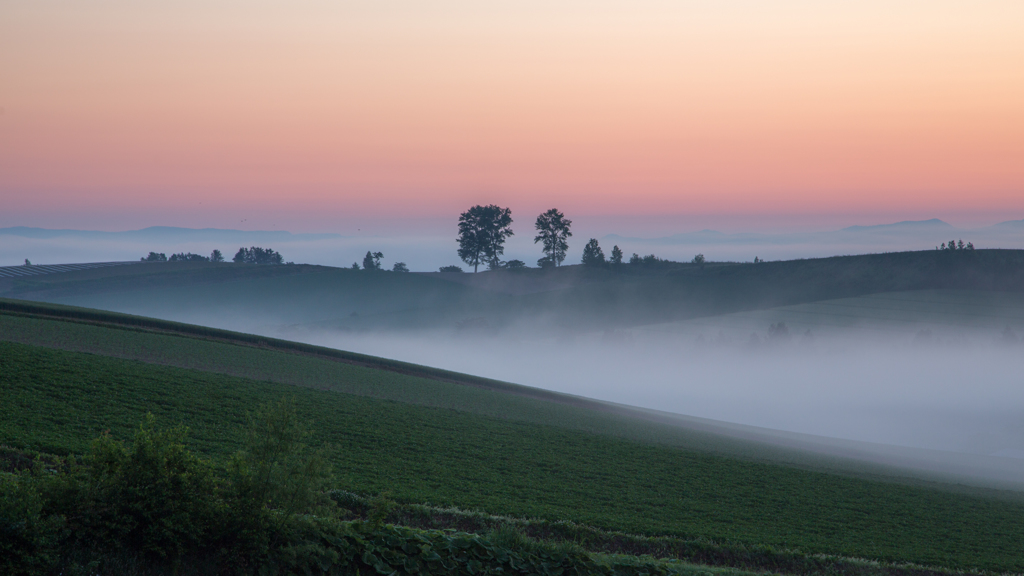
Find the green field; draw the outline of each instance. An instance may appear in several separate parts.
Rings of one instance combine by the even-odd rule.
[[[1006,462],[948,461],[952,454],[921,453],[908,449],[878,451],[876,446],[827,441],[822,438],[772,434],[767,431],[674,414],[660,413],[380,358],[270,338],[101,311],[0,299],[0,339],[101,355],[328,390],[535,423],[546,424],[752,460],[870,478],[875,477],[896,478],[903,482],[940,481],[1015,490],[1021,487],[1014,469],[1004,469]],[[862,454],[855,460],[833,456],[837,450],[847,454],[852,449]],[[948,472],[966,467],[976,472],[968,476]]]
[[[677,431],[673,442],[662,428],[583,406],[515,393],[513,389],[423,368],[420,373],[398,362],[382,366],[360,365],[250,341],[175,333],[166,328],[117,325],[125,319],[112,315],[86,323],[10,311],[0,317],[0,444],[55,453],[81,453],[96,434],[108,428],[115,437],[127,438],[147,411],[166,424],[184,423],[191,428],[193,448],[221,462],[238,448],[246,412],[267,401],[293,397],[303,416],[315,422],[314,444],[327,446],[336,471],[336,488],[367,494],[388,490],[398,501],[453,506],[513,516],[572,521],[601,528],[639,534],[702,538],[735,545],[760,545],[877,560],[998,571],[1024,571],[1020,542],[1024,541],[1024,502],[993,491],[968,493],[811,470],[725,455],[722,447],[736,442]]]

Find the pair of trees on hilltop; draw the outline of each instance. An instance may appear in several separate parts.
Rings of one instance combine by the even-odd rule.
[[[493,204],[485,206],[480,205],[474,206],[460,215],[458,229],[459,257],[477,272],[480,264],[487,264],[491,270],[503,267],[500,258],[504,252],[504,243],[508,237],[513,236],[511,210]],[[567,239],[573,235],[570,230],[571,222],[563,213],[553,208],[538,216],[535,225],[537,232],[534,243],[541,242],[545,256],[537,261],[540,267],[557,266],[563,262],[568,248]],[[503,266],[517,269],[525,267],[525,263],[515,260]]]
[[[588,243],[584,248],[582,262],[585,266],[596,267],[600,267],[608,264],[616,266],[623,264],[623,252],[617,245],[613,246],[610,258],[606,259],[603,250],[600,246],[597,239],[591,238]]]
[[[524,269],[526,264],[518,260],[502,263],[500,258],[504,251],[504,243],[508,237],[513,236],[511,210],[491,204],[487,206],[477,205],[462,213],[459,220],[458,255],[477,272],[480,264],[487,264],[490,269]],[[536,235],[533,243],[541,243],[545,256],[538,260],[538,265],[542,268],[559,266],[565,259],[568,248],[568,238],[572,237],[571,222],[560,210],[553,208],[537,216],[535,223]],[[624,255],[618,245],[614,246],[608,261],[596,238],[591,238],[584,248],[582,263],[588,266],[621,265]],[[663,264],[669,262],[653,255],[643,256],[634,253],[629,264]],[[702,254],[698,254],[691,262],[703,268],[706,260]],[[441,272],[461,270],[454,266],[442,267]]]

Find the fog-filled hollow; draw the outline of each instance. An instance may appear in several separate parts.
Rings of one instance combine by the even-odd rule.
[[[298,341],[439,368],[624,405],[734,425],[840,441],[930,451],[1001,462],[1001,481],[1024,482],[1024,253],[1013,250],[925,251],[759,264],[699,264],[624,265],[620,268],[561,267],[557,269],[473,274],[409,274],[299,265],[274,267],[200,263],[174,263],[118,267],[9,281],[7,296],[142,315]],[[965,465],[962,458],[946,468]]]
[[[349,332],[299,329],[276,334],[321,345],[407,361],[622,404],[764,428],[889,445],[1024,459],[1024,345],[998,332],[951,330],[946,334],[924,330],[898,335],[851,331],[815,335],[801,334],[772,338],[766,331],[716,332],[713,337],[667,334],[641,329],[579,335],[519,333],[481,335],[446,331],[416,332]]]

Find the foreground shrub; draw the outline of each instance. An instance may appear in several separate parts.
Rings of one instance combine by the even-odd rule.
[[[304,444],[309,431],[289,401],[266,405],[251,415],[246,444],[226,468],[219,468],[187,451],[185,427],[160,429],[149,415],[128,444],[103,434],[80,460],[35,459],[34,466],[26,467],[25,459],[4,453],[14,472],[0,472],[0,574],[91,576],[194,575],[427,574],[660,575],[696,573],[695,566],[636,554],[670,555],[711,564],[804,574],[839,573],[855,576],[934,576],[937,572],[925,569],[873,565],[761,547],[720,546],[709,542],[628,536],[560,522],[528,521],[396,503],[383,494],[371,499],[340,491],[324,493],[329,472],[319,453]],[[366,519],[345,521],[343,508]],[[422,527],[387,525],[396,519]]]
[[[62,518],[44,514],[43,500],[30,474],[26,471],[20,474],[0,473],[0,574],[13,575],[42,573],[56,561],[59,536],[64,524]]]
[[[69,533],[63,547],[77,557],[98,557],[127,554],[148,565],[177,565],[187,553],[198,551],[209,538],[217,513],[216,485],[209,466],[187,450],[184,444],[187,430],[183,427],[158,430],[151,414],[140,427],[129,446],[104,434],[94,441],[81,466],[76,467],[62,482],[54,481],[47,491],[49,511],[66,516]]]

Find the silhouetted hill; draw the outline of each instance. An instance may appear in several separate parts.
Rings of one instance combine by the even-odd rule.
[[[885,292],[933,289],[1024,291],[1024,250],[983,250],[956,252],[924,251],[743,264],[711,262],[705,266],[667,262],[596,269],[580,266],[471,274],[411,274],[360,271],[316,266],[262,266],[198,263],[165,263],[130,266],[3,280],[0,294],[11,297],[77,305],[241,329],[270,325],[315,324],[337,328],[364,329],[453,327],[468,318],[485,318],[490,327],[538,325],[567,330],[591,330],[631,326]]]

